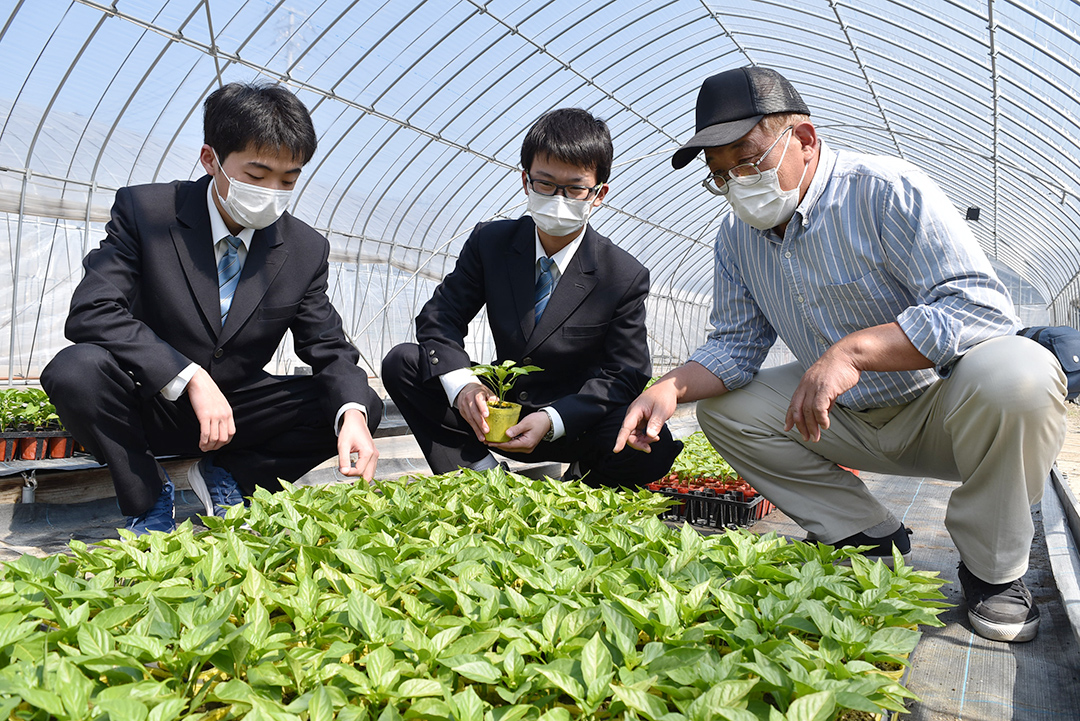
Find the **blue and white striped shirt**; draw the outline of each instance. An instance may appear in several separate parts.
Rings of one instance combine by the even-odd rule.
[[[752,381],[778,334],[806,369],[833,343],[856,330],[897,321],[911,342],[937,368],[902,372],[863,372],[858,384],[836,400],[854,410],[898,405],[916,398],[971,347],[989,338],[1014,333],[1017,326],[1012,301],[971,232],[941,189],[921,171],[901,159],[831,150],[822,142],[816,174],[782,237],[771,231],[758,231],[729,213],[724,218],[716,239],[713,307],[709,339],[689,357],[709,369],[732,391]]]

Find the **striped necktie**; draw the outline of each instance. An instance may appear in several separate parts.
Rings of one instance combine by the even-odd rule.
[[[237,237],[230,235],[219,241],[225,243],[226,252],[222,255],[217,268],[219,283],[219,293],[222,325],[224,325],[229,310],[237,287],[242,266],[238,256],[238,250],[242,241]]]
[[[535,300],[535,321],[538,323],[550,299],[554,286],[554,274],[553,270],[554,262],[550,257],[540,257],[539,262],[541,271],[536,281]]]

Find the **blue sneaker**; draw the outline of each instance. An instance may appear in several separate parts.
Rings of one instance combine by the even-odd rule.
[[[205,515],[225,516],[229,507],[244,503],[244,498],[233,476],[227,471],[213,464],[210,456],[206,456],[192,464],[188,471],[188,480],[192,489],[203,504],[206,511]]]
[[[170,481],[166,481],[156,502],[151,508],[141,515],[127,518],[126,528],[139,536],[145,535],[153,531],[169,533],[175,530],[174,511],[174,484]]]

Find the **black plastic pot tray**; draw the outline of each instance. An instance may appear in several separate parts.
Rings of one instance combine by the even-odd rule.
[[[36,444],[36,459],[47,459],[47,446],[49,439],[60,438],[67,439],[64,457],[69,457],[73,454],[75,443],[69,432],[65,431],[12,431],[0,433],[0,441],[3,447],[2,461],[6,462],[20,459],[18,448],[21,440],[34,439]]]
[[[749,527],[769,513],[774,506],[762,496],[758,495],[749,500],[739,500],[736,492],[709,496],[707,492],[692,491],[688,493],[682,493],[666,490],[662,494],[679,502],[660,515],[661,521],[688,522],[693,525],[708,528],[718,529],[736,527]]]

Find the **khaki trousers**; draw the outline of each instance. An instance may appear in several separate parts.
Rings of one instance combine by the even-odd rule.
[[[890,513],[855,476],[836,465],[884,474],[929,477],[960,482],[948,501],[945,524],[967,568],[988,583],[1007,583],[1025,574],[1034,530],[1029,507],[1039,499],[1065,437],[1065,377],[1054,355],[1035,342],[1015,335],[991,339],[974,347],[956,363],[950,376],[937,382],[916,399],[902,406],[856,411],[836,406],[830,413],[830,425],[817,443],[803,441],[797,429],[783,432],[787,407],[803,373],[797,363],[761,370],[749,385],[698,403],[698,420],[704,433],[722,456],[754,487],[807,531],[810,538],[832,543],[886,521]]]

